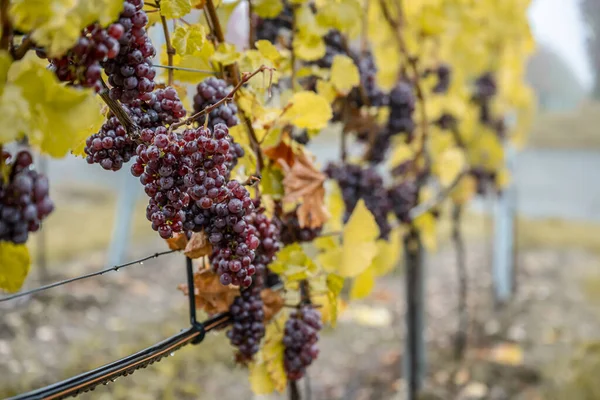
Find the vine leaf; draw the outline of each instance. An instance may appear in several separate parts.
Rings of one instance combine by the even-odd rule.
[[[273,272],[282,275],[286,282],[291,282],[306,279],[313,275],[317,270],[317,265],[308,257],[300,244],[296,243],[286,246],[277,253],[276,258],[268,268]]]
[[[438,176],[440,183],[444,186],[450,185],[464,169],[467,163],[464,152],[460,149],[456,147],[452,147],[440,154],[439,159],[434,165],[433,172]]]
[[[321,129],[325,128],[332,117],[332,110],[328,100],[324,97],[310,91],[300,91],[293,95],[283,114],[285,120],[299,128],[304,129]]]
[[[360,77],[358,69],[353,61],[350,57],[343,55],[336,55],[333,60],[331,71],[331,76],[330,80],[340,94],[346,95],[355,87],[360,84]]]
[[[343,277],[356,277],[370,266],[378,251],[376,240],[379,234],[378,228],[372,213],[366,207],[362,198],[358,203],[343,230],[342,241],[342,246],[337,246],[329,248],[319,255],[318,259],[326,271],[330,272],[334,272]]]
[[[183,17],[191,11],[192,7],[190,0],[161,0],[160,5],[160,14],[168,19],[174,19]]]
[[[200,24],[187,25],[181,24],[175,29],[172,36],[172,44],[178,55],[184,56],[194,54],[201,50],[206,40],[206,30],[204,26]]]
[[[22,244],[18,245],[10,242],[0,241],[0,289],[3,289],[9,292],[16,292],[21,288],[30,269],[30,258],[29,251],[26,245]]]
[[[297,35],[294,36],[293,45],[294,54],[301,60],[306,61],[315,61],[326,55],[326,46],[323,39],[320,35],[313,34],[300,31]]]
[[[435,252],[437,248],[437,239],[436,224],[435,217],[430,213],[426,213],[414,219],[413,223],[416,229],[420,232],[423,245],[428,251]]]
[[[326,99],[329,103],[333,103],[338,96],[338,92],[335,87],[333,83],[326,81],[322,79],[319,79],[316,84],[317,93]]]
[[[263,302],[264,318],[266,322],[270,321],[284,306],[284,300],[282,296],[276,291],[267,288],[267,289],[262,290],[260,295]]]
[[[218,276],[212,271],[206,269],[194,274],[194,280],[195,298],[196,306],[209,314],[214,314],[228,311],[236,296],[239,296],[239,289],[229,286],[225,286],[221,284]],[[178,287],[185,295],[188,295],[188,286],[183,284]]]
[[[452,201],[456,204],[465,204],[476,194],[477,186],[477,182],[475,178],[471,175],[464,175],[460,180],[456,186],[452,191],[450,195]]]
[[[284,202],[290,202],[303,201],[297,210],[298,219],[301,227],[309,226],[313,228],[322,226],[329,218],[329,214],[324,203],[325,193],[324,184],[326,176],[315,168],[314,164],[303,152],[296,157],[296,161],[291,168],[284,163],[280,163],[285,172],[285,176],[283,183],[285,191]]]
[[[190,239],[185,247],[184,254],[188,257],[194,259],[209,255],[212,253],[212,245],[208,242],[206,234],[204,231],[193,233]]]
[[[287,383],[287,379],[284,367],[284,346],[282,342],[284,333],[284,327],[287,317],[286,313],[281,312],[277,318],[267,325],[265,336],[263,340],[264,345],[260,351],[255,357],[256,361],[249,365],[250,372],[249,377],[251,388],[255,394],[268,394],[276,390],[281,393],[285,390]]]
[[[241,57],[241,53],[237,51],[235,45],[226,43],[222,43],[217,47],[217,51],[212,55],[211,60],[220,63],[224,66],[233,64],[238,61]]]
[[[283,10],[284,6],[282,0],[257,0],[253,1],[252,8],[253,12],[257,14],[260,18],[274,18],[280,14]]]
[[[368,268],[355,278],[352,285],[350,293],[350,299],[361,299],[367,297],[372,291],[374,287],[375,283],[375,276],[372,268]]]
[[[278,165],[284,164],[290,167],[293,167],[295,163],[296,157],[293,147],[288,144],[286,140],[282,140],[275,146],[269,147],[264,150],[264,154],[272,160]]]

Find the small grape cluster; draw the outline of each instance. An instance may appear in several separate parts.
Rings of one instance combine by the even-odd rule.
[[[406,180],[389,189],[389,198],[391,202],[393,213],[400,222],[407,223],[411,222],[410,213],[411,209],[415,207],[417,202],[418,190],[416,183],[411,180]]]
[[[330,30],[324,37],[326,52],[324,56],[316,61],[315,64],[322,68],[332,68],[333,60],[336,55],[345,54],[347,53],[344,44],[344,39],[342,35],[339,31],[335,30]]]
[[[360,77],[361,85],[363,92],[358,88],[353,89],[350,95],[350,100],[354,102],[357,107],[367,106],[382,107],[388,104],[388,98],[385,94],[379,87],[376,82],[377,67],[374,59],[371,53],[368,52],[359,57],[355,56],[353,57],[358,67]]]
[[[372,212],[380,230],[380,237],[386,238],[391,230],[387,217],[392,207],[387,191],[384,187],[383,178],[374,167],[363,167],[352,164],[329,164],[326,169],[325,172],[329,177],[336,180],[340,187],[345,207],[344,221],[348,220],[352,212],[360,199],[363,199],[367,208]]]
[[[390,114],[387,128],[391,134],[404,133],[411,135],[414,131],[415,125],[413,118],[413,113],[415,109],[415,98],[412,87],[408,82],[400,81],[392,90],[389,95]]]
[[[253,286],[245,290],[242,290],[240,295],[235,298],[229,309],[232,322],[231,329],[227,332],[227,336],[233,346],[237,347],[238,351],[236,357],[238,362],[245,363],[251,361],[254,355],[258,352],[261,341],[265,334],[263,302],[260,296],[260,291],[259,286]]]
[[[27,241],[29,233],[39,230],[41,223],[54,209],[54,205],[49,196],[49,182],[47,176],[37,173],[32,166],[33,156],[27,151],[22,151],[17,154],[12,163],[8,182],[0,177],[0,241],[7,241],[17,244],[22,244]],[[10,154],[2,151],[2,159],[6,162],[10,162]]]
[[[434,71],[436,75],[438,80],[436,84],[432,90],[435,93],[440,94],[447,93],[450,86],[451,80],[451,73],[452,71],[450,65],[442,63]]]
[[[292,9],[287,3],[280,14],[274,18],[256,18],[254,23],[256,31],[256,40],[266,40],[274,44],[278,43],[280,37],[290,36],[289,35],[292,29],[293,13]]]
[[[99,163],[104,169],[117,171],[135,155],[137,144],[127,132],[115,115],[111,112],[99,132],[88,138],[84,150],[86,154],[86,161],[90,164]],[[175,89],[168,87],[144,95],[144,100],[136,100],[128,106],[123,104],[123,108],[138,127],[153,130],[159,127],[171,124],[178,121],[185,116],[186,112]],[[153,140],[148,133],[145,135]]]
[[[145,94],[153,91],[155,86],[154,79],[156,72],[152,67],[151,58],[155,56],[156,52],[146,31],[145,27],[148,22],[148,18],[143,8],[143,0],[125,0],[124,8],[119,17],[118,22],[125,30],[119,40],[120,48],[117,56],[102,63],[111,86],[110,95],[112,99],[119,100],[125,104],[129,104],[140,98]]]
[[[292,312],[285,325],[283,343],[285,348],[284,355],[284,366],[288,380],[297,381],[304,376],[306,368],[318,357],[319,351],[317,346],[318,334],[322,327],[321,316],[320,312],[309,305],[301,305],[298,310]]]
[[[77,86],[89,87],[94,88],[98,92],[103,89],[101,78],[101,62],[114,58],[120,53],[120,45],[119,41],[124,33],[125,29],[120,23],[116,22],[104,29],[100,24],[95,23],[83,29],[75,45],[62,57],[50,59],[51,66],[60,81],[67,82]],[[46,58],[45,50],[38,50],[37,53],[41,58]]]
[[[266,278],[269,272],[268,267],[273,261],[277,252],[282,248],[280,227],[278,221],[270,219],[265,215],[265,209],[261,207],[259,200],[254,200],[255,211],[248,216],[247,221],[251,227],[251,233],[255,235],[259,238],[260,244],[255,253],[256,255],[254,262],[256,269],[256,274],[253,285],[263,285]]]
[[[496,80],[492,73],[488,72],[481,75],[475,82],[475,92],[473,96],[473,100],[480,108],[480,113],[479,118],[481,123],[489,125],[493,123],[491,113],[491,101],[497,93],[497,85]]]
[[[286,213],[278,212],[279,217],[280,233],[281,242],[285,245],[303,242],[309,242],[318,237],[322,230],[322,227],[313,228],[307,227],[301,227],[297,215],[296,210]]]

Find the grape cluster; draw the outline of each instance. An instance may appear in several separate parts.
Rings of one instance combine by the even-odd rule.
[[[84,150],[86,154],[86,161],[90,164],[97,163],[107,170],[117,171],[136,154],[137,143],[127,134],[126,130],[115,115],[110,113],[106,121],[102,126],[99,132],[88,138]],[[171,124],[180,120],[186,113],[175,89],[168,87],[144,95],[144,100],[136,100],[128,106],[123,104],[123,108],[137,126],[154,130],[159,127]],[[148,140],[154,140],[153,136],[147,134]]]
[[[387,216],[392,207],[387,191],[384,187],[383,183],[383,179],[374,167],[363,167],[352,164],[329,164],[325,171],[329,177],[336,180],[340,187],[345,207],[344,221],[348,220],[352,212],[360,199],[364,200],[366,206],[373,215],[380,229],[380,237],[386,238],[391,230]]]
[[[223,99],[231,92],[231,88],[224,80],[212,77],[205,79],[197,85],[197,92],[194,98],[194,112],[199,112]],[[233,127],[239,123],[239,119],[237,115],[238,110],[236,105],[233,102],[228,104],[224,103],[218,107],[211,111],[208,116],[204,114],[198,118],[199,123],[204,124],[207,117],[208,119],[208,126],[212,129],[217,123],[224,123],[229,127]]]
[[[324,40],[326,48],[326,52],[324,56],[320,59],[315,62],[315,64],[322,68],[332,68],[333,60],[336,55],[345,54],[347,53],[344,44],[344,39],[342,35],[339,31],[335,30],[331,30],[325,35]]]
[[[49,196],[49,183],[47,177],[36,172],[32,167],[32,155],[27,151],[22,151],[17,154],[12,163],[12,167],[8,182],[0,177],[0,241],[9,241],[20,245],[27,241],[29,233],[39,230],[42,220],[53,211],[54,205]],[[2,157],[5,162],[10,162],[10,154],[2,151]]]
[[[322,327],[321,316],[320,312],[309,305],[303,305],[297,310],[292,312],[285,325],[283,343],[285,348],[284,355],[284,366],[286,373],[288,379],[294,381],[303,377],[306,369],[318,356],[319,352],[317,345],[319,331]]]
[[[253,355],[258,352],[261,340],[265,334],[263,302],[260,296],[260,291],[259,287],[253,285],[251,288],[241,291],[240,296],[236,297],[229,309],[231,316],[232,324],[231,329],[226,333],[232,345],[238,348],[237,361],[244,363],[252,360]]]
[[[388,97],[378,86],[376,82],[377,67],[374,59],[371,53],[369,52],[359,57],[355,56],[353,57],[358,67],[360,76],[361,86],[364,90],[364,94],[359,88],[354,88],[350,95],[350,100],[354,102],[357,107],[361,107],[366,105],[380,107],[387,105]]]
[[[390,112],[387,129],[389,130],[390,134],[405,133],[411,135],[414,130],[415,126],[413,118],[413,113],[415,109],[415,98],[412,87],[408,82],[400,81],[392,90],[389,95],[389,100]]]
[[[251,232],[259,238],[260,244],[255,252],[256,256],[254,262],[256,269],[256,275],[254,284],[262,285],[269,272],[267,267],[275,258],[276,254],[282,247],[280,227],[277,221],[268,218],[265,214],[265,209],[259,205],[259,201],[254,201],[255,211],[248,216],[247,221],[253,228]]]
[[[475,92],[473,96],[473,100],[480,108],[480,113],[479,118],[481,123],[486,124],[492,124],[491,107],[490,103],[492,99],[497,93],[497,86],[495,78],[491,73],[487,72],[480,76],[475,83]]]
[[[143,0],[125,0],[124,8],[119,17],[118,22],[125,30],[119,40],[120,48],[117,56],[102,63],[111,86],[110,95],[112,99],[119,100],[125,104],[129,104],[140,98],[145,94],[153,91],[155,86],[154,80],[155,71],[152,67],[151,58],[155,56],[156,52],[145,29],[148,19],[143,7]]]
[[[410,214],[411,209],[416,206],[418,193],[418,189],[416,183],[411,180],[406,180],[389,189],[389,196],[392,206],[392,210],[397,219],[401,222],[408,223],[411,221]]]
[[[279,218],[281,241],[284,245],[301,242],[309,242],[318,237],[322,230],[322,227],[313,228],[305,227],[301,227],[295,210],[290,212],[282,214]]]
[[[434,70],[438,80],[436,84],[433,89],[434,93],[442,94],[447,92],[450,86],[451,80],[451,67],[447,64],[442,63]]]
[[[101,80],[101,67],[100,63],[116,57],[120,51],[120,45],[119,41],[123,35],[125,30],[124,26],[117,22],[104,29],[100,24],[95,23],[83,29],[74,47],[69,50],[65,55],[59,58],[51,58],[50,61],[52,68],[60,81],[67,82],[78,86],[89,87],[93,87],[98,93],[103,87]],[[37,55],[45,59],[47,54],[42,50],[38,50]]]
[[[265,19],[261,18],[255,18],[256,40],[266,40],[272,43],[276,44],[279,38],[288,35],[292,31],[293,11],[292,9],[287,3],[285,7],[279,15],[274,18]]]

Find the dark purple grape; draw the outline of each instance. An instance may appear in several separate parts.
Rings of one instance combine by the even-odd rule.
[[[317,345],[319,336],[319,332],[322,328],[321,315],[319,311],[310,305],[302,305],[296,311],[292,312],[285,325],[283,341],[284,347],[284,367],[288,379],[294,381],[298,380],[304,376],[306,369],[318,357],[319,351]]]

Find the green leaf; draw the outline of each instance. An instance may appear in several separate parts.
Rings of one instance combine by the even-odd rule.
[[[284,6],[282,0],[254,0],[252,9],[257,15],[262,18],[274,18],[280,14],[283,10]]]
[[[300,244],[296,243],[284,247],[278,252],[275,259],[269,267],[270,270],[283,276],[286,282],[291,282],[309,278],[311,276],[317,271],[317,266],[306,254]]]
[[[0,241],[0,288],[10,292],[16,292],[21,288],[28,274],[30,267],[30,257],[28,248],[22,244],[18,245],[10,242]]]
[[[183,17],[191,11],[192,7],[190,0],[161,0],[160,5],[160,14],[168,19],[174,19]]]
[[[49,56],[59,56],[63,54],[74,45],[80,35],[81,30],[87,26],[97,21],[104,26],[116,20],[123,9],[123,0],[12,0],[10,14],[16,28],[25,32],[33,31],[32,36],[37,45],[45,47]]]
[[[199,53],[204,45],[206,36],[206,31],[204,26],[200,24],[188,25],[183,24],[178,26],[173,33],[172,40],[172,44],[178,54],[182,56]]]

